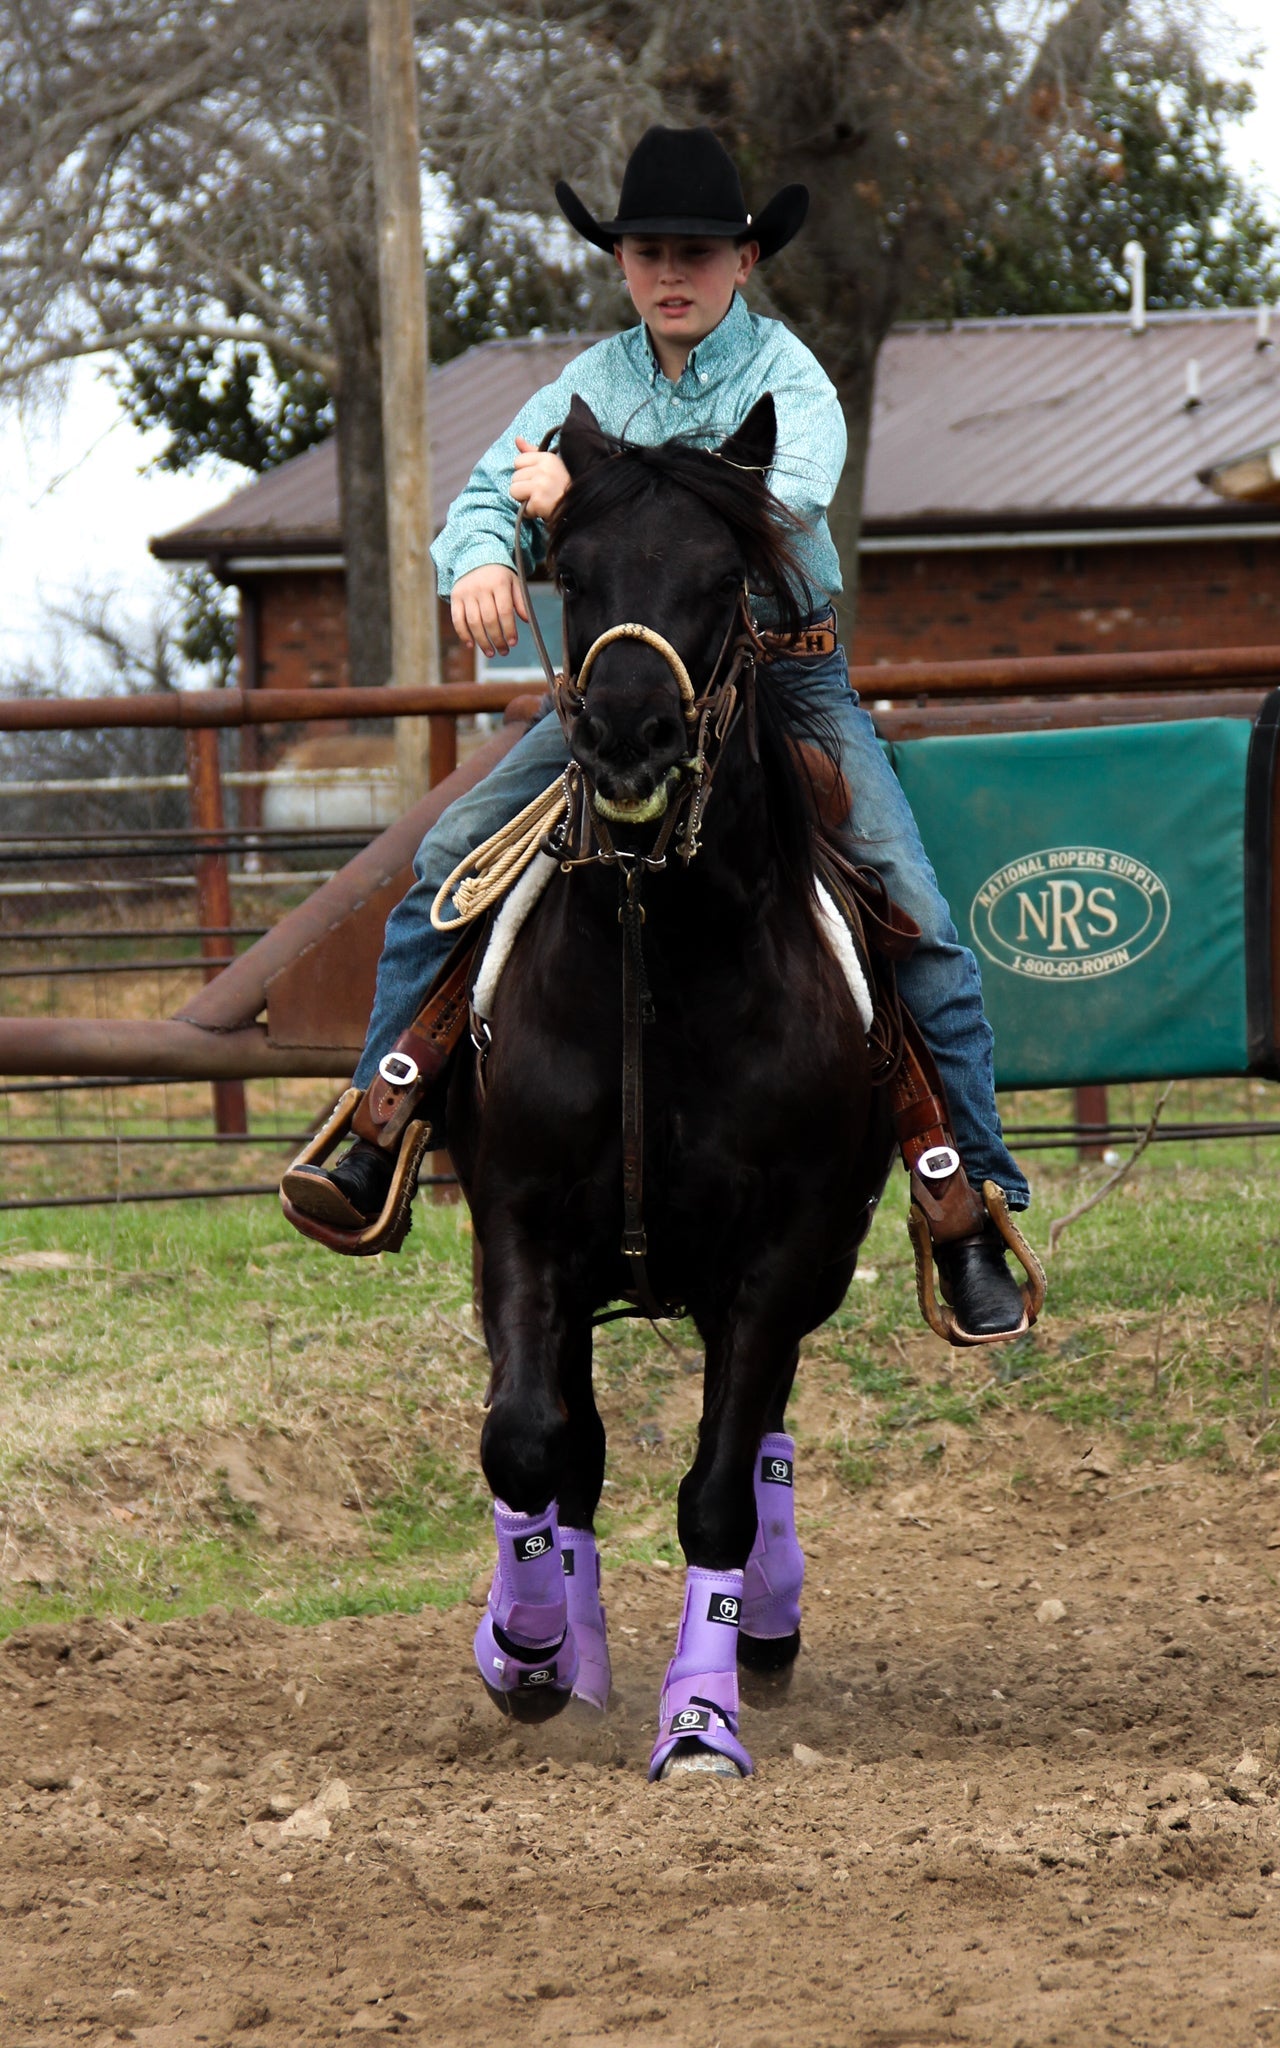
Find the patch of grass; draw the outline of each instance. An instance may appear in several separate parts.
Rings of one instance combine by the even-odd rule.
[[[1273,1384],[1280,1390],[1280,1348],[1273,1359],[1267,1337],[1268,1301],[1280,1301],[1280,1227],[1273,1220],[1280,1183],[1280,1148],[1257,1139],[1151,1147],[1129,1180],[1066,1231],[1050,1264],[1047,1314],[1035,1332],[995,1350],[951,1355],[949,1387],[935,1384],[941,1348],[921,1336],[905,1228],[906,1180],[894,1173],[859,1264],[875,1281],[855,1281],[841,1310],[812,1344],[820,1357],[842,1361],[861,1414],[847,1456],[858,1461],[885,1431],[902,1443],[941,1423],[976,1429],[999,1411],[1040,1413],[1071,1430],[1107,1438],[1122,1458],[1251,1457],[1261,1464],[1280,1457],[1280,1421],[1260,1412],[1264,1350]],[[1064,1214],[1110,1175],[1105,1164],[1080,1165],[1066,1151],[1026,1155],[1035,1203],[1028,1219],[1031,1243],[1043,1245],[1052,1217]],[[1165,1115],[1182,1118],[1275,1118],[1280,1099],[1275,1083],[1180,1083]],[[1072,1114],[1068,1095],[1016,1097],[1001,1104],[1007,1123],[1043,1121]],[[1112,1113],[1145,1124],[1154,1089],[1112,1090]]]
[[[378,1498],[368,1511],[374,1533],[370,1548],[381,1566],[392,1568],[424,1556],[451,1560],[479,1543],[488,1528],[492,1505],[478,1466],[461,1473],[430,1453],[416,1460],[406,1480],[393,1491]]]
[[[850,1381],[855,1391],[872,1398],[883,1400],[899,1400],[905,1391],[902,1367],[892,1360],[876,1359],[860,1348],[857,1352],[843,1353],[848,1366]]]
[[[0,1307],[7,1330],[0,1407],[0,1629],[106,1611],[160,1619],[226,1602],[296,1621],[457,1601],[489,1562],[488,1498],[476,1454],[488,1360],[470,1319],[471,1241],[464,1209],[420,1202],[404,1253],[375,1262],[333,1259],[294,1235],[267,1200],[22,1214],[0,1223]],[[903,1176],[894,1174],[845,1304],[807,1344],[800,1381],[836,1484],[845,1496],[946,1466],[949,1446],[1037,1414],[1126,1461],[1199,1458],[1261,1467],[1280,1459],[1280,1413],[1262,1408],[1262,1367],[1279,1390],[1280,1150],[1234,1142],[1221,1147],[1152,1148],[1127,1184],[1069,1229],[1050,1268],[1049,1311],[1036,1332],[1001,1349],[951,1354],[923,1329],[916,1309]],[[622,1321],[597,1333],[597,1388],[611,1443],[599,1531],[612,1556],[680,1568],[674,1497],[693,1450],[701,1345],[691,1325],[674,1326],[669,1349],[643,1321]],[[1031,1155],[1033,1243],[1107,1173],[1060,1153]],[[1035,1458],[1021,1458],[1009,1482],[1017,1492],[1036,1486]],[[1194,1113],[1224,1115],[1242,1107],[1208,1091]],[[1013,1107],[1029,1122],[1047,1110],[1027,1097]],[[1265,1118],[1272,1102],[1250,1094],[1245,1107]]]
[[[883,1476],[883,1467],[877,1465],[874,1455],[846,1450],[836,1452],[835,1469],[841,1484],[851,1492],[855,1493],[877,1485]]]
[[[285,1624],[309,1626],[335,1619],[372,1614],[400,1613],[411,1614],[428,1607],[447,1611],[467,1596],[470,1578],[453,1580],[415,1580],[326,1592],[301,1593],[290,1599],[265,1605],[260,1611]]]

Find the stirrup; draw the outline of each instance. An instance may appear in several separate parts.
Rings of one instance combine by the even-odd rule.
[[[433,1143],[430,1123],[418,1119],[409,1123],[402,1134],[390,1188],[378,1217],[360,1229],[346,1229],[306,1216],[285,1193],[290,1173],[303,1166],[322,1165],[347,1133],[364,1096],[364,1090],[349,1088],[342,1094],[329,1117],[291,1163],[281,1181],[280,1196],[284,1216],[301,1233],[339,1254],[361,1257],[399,1251],[412,1224],[412,1204],[423,1156]]]
[[[935,1285],[934,1247],[924,1210],[914,1200],[910,1208],[908,1226],[914,1249],[918,1300],[924,1319],[939,1338],[959,1348],[1007,1341],[1029,1330],[1036,1322],[1045,1300],[1046,1282],[1042,1266],[1011,1215],[1004,1190],[990,1179],[982,1185],[983,1204],[1006,1244],[1028,1276],[1020,1286],[1024,1309],[1023,1321],[1016,1330],[977,1335],[965,1331]]]

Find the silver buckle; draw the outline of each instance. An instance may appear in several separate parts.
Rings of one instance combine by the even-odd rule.
[[[952,1146],[943,1145],[934,1147],[925,1152],[916,1163],[916,1171],[927,1181],[940,1181],[949,1178],[959,1169],[961,1162],[958,1154]]]
[[[411,1056],[401,1052],[393,1051],[383,1056],[379,1063],[378,1074],[389,1085],[401,1089],[411,1087],[419,1078],[419,1067]]]

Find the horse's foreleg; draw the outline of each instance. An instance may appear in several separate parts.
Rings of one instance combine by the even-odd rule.
[[[756,1321],[737,1320],[728,1334],[707,1343],[706,1402],[697,1456],[679,1491],[678,1530],[687,1561],[685,1598],[675,1654],[667,1670],[659,1710],[659,1736],[651,1758],[650,1777],[665,1776],[674,1763],[749,1774],[752,1759],[738,1738],[738,1647],[748,1562],[756,1535],[758,1520],[754,1479],[770,1405],[782,1376],[778,1357],[790,1362],[795,1340]]]
[[[786,1412],[794,1385],[799,1362],[799,1347],[797,1343],[792,1349],[775,1381],[766,1410],[766,1428],[769,1433],[786,1434]]]
[[[573,1696],[603,1711],[611,1690],[611,1669],[600,1586],[601,1571],[593,1524],[604,1477],[605,1431],[594,1400],[591,1333],[588,1327],[567,1354],[562,1388],[568,1409],[568,1439],[560,1483],[559,1504],[569,1624],[577,1645],[579,1665]]]
[[[489,1403],[480,1441],[481,1465],[494,1496],[516,1511],[535,1518],[556,1500],[571,1426],[563,1389],[564,1363],[572,1343],[571,1325],[553,1262],[540,1260],[513,1237],[495,1247],[491,1238],[484,1243],[483,1324],[491,1363]]]
[[[800,1647],[800,1601],[806,1565],[795,1531],[795,1444],[782,1425],[800,1354],[795,1348],[782,1374],[767,1413],[769,1427],[761,1438],[753,1472],[757,1530],[745,1570],[743,1605],[738,1645],[739,1664],[757,1674],[790,1671]]]
[[[564,1362],[572,1351],[576,1334],[557,1289],[553,1268],[521,1254],[519,1243],[509,1238],[496,1252],[487,1244],[484,1280],[485,1325],[492,1365],[490,1404],[481,1439],[481,1463],[495,1497],[494,1520],[499,1561],[474,1644],[477,1666],[493,1698],[514,1712],[532,1716],[564,1707],[579,1675],[579,1656],[566,1598],[565,1556],[577,1557],[563,1546],[555,1494],[572,1432],[563,1390]]]

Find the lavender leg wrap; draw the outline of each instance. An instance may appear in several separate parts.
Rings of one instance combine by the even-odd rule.
[[[578,1653],[569,1627],[560,1537],[554,1502],[544,1513],[530,1518],[495,1502],[494,1519],[499,1559],[485,1611],[473,1640],[477,1665],[486,1684],[499,1693],[571,1689],[578,1672]]]
[[[677,1745],[686,1740],[730,1758],[744,1776],[752,1774],[752,1759],[738,1739],[737,1635],[742,1602],[743,1574],[741,1570],[713,1571],[691,1566],[687,1573],[684,1605],[675,1654],[667,1669],[659,1707],[659,1735],[650,1761],[649,1778],[654,1780]]]
[[[805,1571],[804,1557],[795,1533],[794,1502],[794,1440],[787,1434],[770,1432],[762,1438],[755,1473],[755,1493],[758,1521],[757,1534],[745,1570],[741,1624],[743,1633],[755,1639],[779,1639],[795,1635],[800,1629],[800,1597]]]
[[[570,1632],[578,1654],[578,1672],[572,1695],[603,1711],[607,1707],[611,1686],[611,1668],[606,1633],[606,1615],[600,1599],[600,1562],[595,1537],[590,1531],[569,1528],[561,1531],[564,1581]]]

